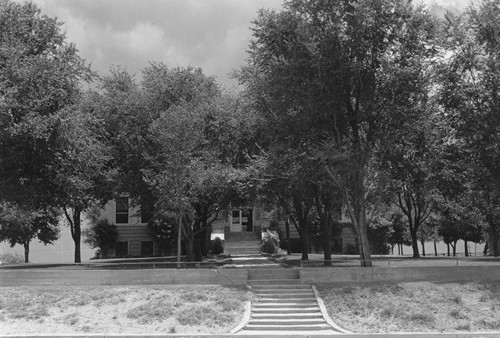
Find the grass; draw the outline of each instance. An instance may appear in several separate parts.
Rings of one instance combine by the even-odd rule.
[[[500,285],[496,283],[450,283],[408,282],[410,283],[389,284],[373,286],[362,285],[330,288],[319,288],[320,292],[331,317],[338,324],[348,330],[356,333],[367,332],[379,333],[384,332],[415,332],[500,331]]]
[[[69,334],[74,333],[127,334],[184,333],[227,333],[240,322],[243,316],[245,301],[250,300],[250,293],[244,288],[235,288],[219,286],[172,286],[130,286],[114,287],[110,286],[92,287],[30,287],[0,288],[0,325],[3,334],[17,335],[30,334]]]

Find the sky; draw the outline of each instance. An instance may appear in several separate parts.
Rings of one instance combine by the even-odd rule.
[[[63,30],[66,31],[67,40],[76,44],[81,56],[91,63],[94,70],[101,74],[106,74],[112,65],[122,65],[139,79],[142,70],[151,61],[162,62],[171,67],[201,67],[206,75],[215,76],[220,83],[227,88],[236,85],[236,81],[228,76],[231,71],[243,65],[251,36],[251,21],[256,18],[259,8],[280,9],[283,0],[52,0],[34,0],[44,14],[64,22]],[[449,8],[461,9],[465,7],[469,0],[418,0],[423,2]]]

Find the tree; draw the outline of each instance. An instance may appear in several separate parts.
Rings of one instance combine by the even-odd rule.
[[[444,109],[443,118],[449,125],[454,134],[450,141],[460,145],[467,157],[462,159],[469,171],[469,182],[475,194],[475,204],[482,212],[488,226],[488,236],[491,244],[490,249],[494,256],[500,255],[500,207],[500,170],[498,158],[500,157],[500,120],[497,115],[500,108],[499,90],[500,86],[500,28],[498,24],[500,20],[500,2],[496,0],[484,0],[477,7],[471,6],[463,16],[448,16],[445,29],[446,39],[444,47],[449,53],[441,63],[439,96]]]
[[[178,223],[178,264],[180,260],[180,246],[182,236],[186,242],[186,249],[189,261],[194,261],[194,235],[193,229],[194,221],[194,212],[192,208],[190,198],[194,189],[196,189],[195,182],[204,180],[199,176],[204,174],[203,154],[197,152],[200,148],[203,133],[202,110],[199,106],[176,106],[169,109],[161,114],[160,118],[154,121],[150,128],[152,138],[158,144],[160,151],[155,157],[156,166],[155,171],[150,170],[144,171],[159,198],[158,204],[165,213],[173,213]]]
[[[314,170],[307,163],[310,156],[303,148],[299,149],[289,148],[286,144],[274,143],[270,149],[259,156],[254,157],[251,171],[254,178],[259,180],[258,192],[261,197],[261,200],[265,200],[267,205],[273,207],[277,206],[282,208],[299,234],[301,246],[302,260],[308,260],[309,241],[311,221],[313,213],[315,201],[315,186],[311,179],[314,174]]]
[[[78,99],[80,81],[90,79],[91,73],[84,61],[78,55],[75,46],[66,42],[64,34],[61,30],[61,23],[40,13],[40,9],[33,3],[18,4],[7,0],[1,0],[0,5],[0,39],[2,48],[0,50],[0,126],[0,198],[25,204],[35,205],[35,209],[42,207],[46,200],[47,182],[43,168],[54,160],[53,141],[46,129],[48,125],[45,120],[64,107],[71,105]]]
[[[110,150],[103,139],[102,123],[100,118],[92,115],[86,110],[84,104],[63,110],[53,117],[51,129],[52,137],[57,140],[57,145],[54,150],[54,161],[46,166],[47,179],[50,183],[48,194],[48,199],[51,205],[60,207],[63,211],[70,228],[71,234],[75,245],[74,256],[75,263],[81,263],[81,215],[96,203],[103,204],[113,196],[114,171],[110,164],[112,157]]]
[[[29,263],[30,243],[35,237],[42,243],[46,245],[51,244],[59,238],[58,220],[59,216],[56,211],[52,209],[44,210],[31,210],[23,208],[11,203],[3,202],[0,205],[0,241],[8,241],[12,248],[17,244],[24,246],[24,257],[25,263]]]
[[[341,190],[345,207],[358,234],[362,266],[372,266],[367,233],[367,209],[371,209],[370,205],[373,183],[377,175],[375,156],[379,145],[386,135],[385,127],[393,116],[399,112],[399,108],[385,104],[387,100],[382,89],[387,88],[386,69],[383,60],[399,53],[409,53],[408,59],[426,42],[423,38],[414,43],[419,48],[403,50],[404,39],[409,41],[415,38],[415,31],[407,29],[408,21],[414,22],[416,26],[430,17],[421,8],[414,9],[408,2],[390,1],[357,1],[329,3],[318,1],[287,1],[282,12],[261,11],[254,23],[254,40],[250,47],[248,63],[240,72],[240,81],[245,84],[255,106],[267,123],[276,126],[275,135],[283,140],[294,140],[288,145],[297,147],[302,142],[311,142],[332,184]],[[391,68],[399,65],[388,63]]]
[[[403,255],[403,246],[412,244],[409,236],[408,225],[406,221],[405,223],[404,217],[400,212],[396,212],[391,215],[390,219],[391,223],[391,230],[387,240],[391,247],[392,253],[396,244],[398,247],[398,255]]]
[[[19,4],[4,0],[0,4],[0,38],[2,42],[0,53],[0,91],[2,115],[2,131],[0,141],[0,174],[1,194],[0,198],[27,206],[36,210],[59,206],[63,207],[81,205],[75,198],[64,191],[68,182],[71,190],[77,182],[71,181],[76,176],[69,170],[68,163],[58,162],[78,157],[80,149],[73,148],[69,145],[77,141],[72,138],[62,139],[58,136],[65,135],[63,128],[59,128],[62,122],[66,123],[72,119],[63,117],[70,110],[62,111],[76,104],[80,98],[80,81],[91,81],[93,74],[90,69],[78,55],[76,46],[66,43],[64,34],[61,30],[61,23],[54,19],[42,16],[38,7],[32,3]],[[74,208],[71,223],[72,235],[75,241],[75,261],[79,262],[80,220],[81,206]],[[87,164],[84,160],[79,164]]]

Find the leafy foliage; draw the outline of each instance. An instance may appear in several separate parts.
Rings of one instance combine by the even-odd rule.
[[[269,254],[274,254],[278,252],[280,247],[279,235],[276,231],[272,231],[268,230],[266,232],[262,234],[261,247],[260,246],[261,252]]]
[[[109,248],[112,248],[116,242],[118,236],[117,225],[109,223],[108,219],[102,219],[96,222],[92,222],[88,228],[83,231],[84,241],[86,243],[92,248],[99,248],[101,252],[102,252]]]
[[[29,262],[29,245],[32,240],[36,238],[42,243],[46,244],[50,244],[59,238],[59,216],[56,211],[52,209],[42,210],[31,210],[23,208],[15,204],[4,202],[0,202],[0,241],[7,241],[12,248],[17,244],[24,246],[25,252],[25,263]]]
[[[222,240],[221,241],[220,237],[215,237],[212,244],[211,249],[212,254],[215,255],[221,254],[224,252],[224,248]]]

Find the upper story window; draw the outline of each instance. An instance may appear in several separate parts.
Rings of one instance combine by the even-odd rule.
[[[120,198],[116,198],[116,223],[119,224],[125,224],[129,222],[129,212],[128,197],[118,197]]]

